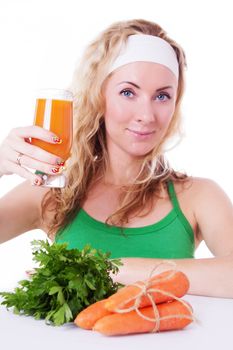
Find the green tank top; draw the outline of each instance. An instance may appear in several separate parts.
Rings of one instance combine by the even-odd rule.
[[[93,248],[100,249],[104,252],[111,252],[110,258],[137,257],[146,258],[160,258],[169,259],[194,258],[194,249],[195,249],[193,229],[181,210],[175,192],[173,183],[170,181],[168,184],[168,191],[173,207],[171,211],[161,220],[153,224],[142,227],[130,228],[123,228],[123,231],[120,227],[108,225],[91,217],[87,212],[81,209],[73,221],[57,233],[55,241],[59,243],[67,242],[69,249],[75,248],[82,249],[86,244],[90,244]]]

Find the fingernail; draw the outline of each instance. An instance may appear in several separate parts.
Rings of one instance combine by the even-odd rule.
[[[60,173],[66,170],[68,168],[64,166],[61,166],[59,170],[59,174]]]
[[[61,144],[62,142],[62,141],[59,137],[55,136],[52,137],[53,142],[57,144]]]
[[[63,161],[59,162],[58,160],[57,165],[60,166],[64,166],[65,162]]]
[[[60,169],[59,167],[55,167],[50,170],[54,173],[58,173]]]
[[[37,178],[35,178],[33,182],[33,185],[40,186],[42,184],[42,180]]]

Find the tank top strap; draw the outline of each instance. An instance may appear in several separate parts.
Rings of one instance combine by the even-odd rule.
[[[171,180],[170,179],[167,183],[167,186],[170,199],[173,205],[173,208],[177,211],[175,212],[180,212],[181,210],[177,197],[175,190],[173,181]]]
[[[186,230],[190,236],[190,237],[193,243],[194,241],[194,233],[193,229],[191,225],[185,216],[179,204],[177,196],[175,190],[174,185],[172,180],[170,180],[167,182],[167,186],[170,199],[173,205],[173,209],[174,209],[180,221],[186,229]]]

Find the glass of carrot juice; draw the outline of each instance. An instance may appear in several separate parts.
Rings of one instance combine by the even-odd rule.
[[[34,138],[31,139],[31,144],[39,147],[55,155],[60,157],[65,161],[70,157],[73,135],[73,96],[70,91],[59,89],[44,89],[37,92],[34,124],[50,131],[60,138],[61,142],[60,144],[53,144]],[[39,171],[35,172],[41,175],[44,181],[42,185],[44,187],[52,187],[63,188],[66,184],[66,179],[65,174],[49,175]]]

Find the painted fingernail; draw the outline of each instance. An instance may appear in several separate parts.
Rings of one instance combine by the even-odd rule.
[[[58,173],[60,168],[58,167],[54,167],[56,168],[52,168],[51,171],[54,173]]]
[[[33,182],[33,185],[40,186],[42,183],[41,179],[35,178]]]
[[[61,144],[62,142],[62,141],[59,137],[55,136],[52,137],[53,142],[57,144]]]
[[[66,170],[68,168],[64,166],[61,166],[59,170],[59,174],[60,173]]]
[[[57,165],[60,166],[64,166],[65,164],[65,162],[64,161],[60,162],[58,160]]]

